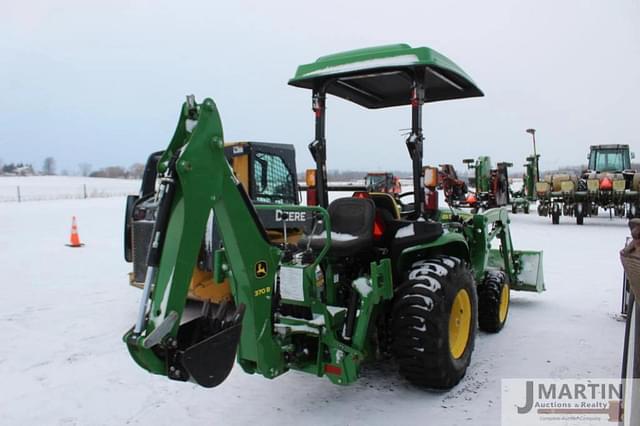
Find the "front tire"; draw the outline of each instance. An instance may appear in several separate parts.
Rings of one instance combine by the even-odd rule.
[[[477,319],[477,296],[473,277],[467,264],[458,258],[446,256],[441,256],[414,263],[409,271],[403,284],[397,289],[393,303],[391,331],[392,337],[392,351],[399,365],[401,374],[410,382],[419,386],[441,389],[449,389],[456,385],[465,375],[474,348]]]
[[[510,301],[510,287],[505,281],[505,274],[501,271],[488,271],[482,283],[477,287],[478,297],[478,316],[479,328],[484,331],[492,333],[497,333],[503,328],[507,320]]]

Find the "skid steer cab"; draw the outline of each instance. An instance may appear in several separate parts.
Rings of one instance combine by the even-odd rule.
[[[183,105],[174,136],[159,160],[160,183],[143,290],[136,323],[123,337],[133,359],[147,371],[211,388],[223,382],[236,360],[245,372],[273,378],[295,369],[345,385],[357,380],[362,364],[373,359],[394,359],[404,378],[420,387],[448,389],[456,385],[465,374],[471,358],[478,326],[491,333],[501,330],[508,319],[510,290],[543,291],[542,253],[513,250],[506,209],[491,209],[476,215],[455,210],[427,211],[426,189],[437,185],[437,169],[433,168],[429,180],[423,168],[422,107],[424,103],[483,95],[472,80],[453,62],[433,49],[396,44],[327,55],[309,64],[301,65],[288,84],[311,90],[316,135],[308,147],[315,163],[314,191],[316,206],[254,204],[226,159],[222,125],[216,104],[210,98],[197,103],[191,95]],[[392,194],[364,192],[362,196],[337,198],[330,203],[326,175],[325,106],[327,94],[341,97],[369,109],[408,105],[411,115],[411,132],[406,141],[413,169],[413,201],[399,209]],[[200,315],[188,321],[182,320],[189,288],[208,222],[213,215],[222,246],[214,251],[212,285],[230,284],[231,299],[216,304],[205,301]],[[260,216],[268,211],[280,219],[282,239],[274,242]],[[290,234],[287,222],[305,219],[298,237]]]
[[[225,143],[224,154],[238,179],[254,204],[299,205],[299,190],[296,176],[295,151],[293,145],[277,143],[248,142]],[[129,284],[143,289],[147,269],[147,259],[154,224],[158,210],[158,192],[161,176],[158,172],[158,163],[164,151],[151,153],[147,161],[138,195],[128,195],[126,206],[124,232],[124,256],[126,261],[132,264],[133,270],[129,274]],[[189,295],[191,299],[219,303],[230,300],[231,296],[228,281],[222,285],[213,285],[214,251],[221,247],[221,239],[216,226],[215,216],[212,216],[207,225],[207,229],[189,287]],[[282,219],[286,216],[289,239],[298,237],[305,220],[303,212],[297,212],[287,215],[287,211],[280,208],[272,211],[262,211],[258,214],[271,240],[280,241],[283,237]]]

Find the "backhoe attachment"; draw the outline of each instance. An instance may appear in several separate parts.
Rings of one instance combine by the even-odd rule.
[[[148,268],[137,320],[134,326],[124,337],[130,353],[139,365],[153,373],[166,375],[172,379],[195,382],[208,388],[222,383],[232,369],[242,332],[243,322],[253,336],[271,328],[269,315],[256,315],[270,312],[271,306],[267,298],[251,299],[251,309],[246,311],[245,298],[237,293],[253,293],[253,288],[270,287],[278,264],[279,250],[269,245],[253,209],[224,156],[222,127],[215,103],[209,99],[197,106],[193,97],[188,97],[182,108],[180,119],[173,138],[158,165],[161,178],[156,200],[159,204],[147,260]],[[201,316],[190,321],[181,323],[190,281],[208,219],[213,213],[219,225],[229,230],[223,234],[225,249],[235,254],[233,263],[220,262],[222,270],[217,274],[220,282],[229,277],[235,287],[235,301],[216,307],[205,303]],[[259,354],[254,343],[262,338],[246,339],[244,359],[259,371],[265,359],[279,353],[279,349],[271,339],[271,333],[263,333],[262,344],[264,350]],[[252,250],[239,251],[239,241],[252,241]],[[243,227],[231,226],[231,217],[242,222]],[[272,369],[274,375],[284,370]]]

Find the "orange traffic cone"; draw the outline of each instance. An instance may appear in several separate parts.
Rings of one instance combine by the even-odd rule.
[[[72,218],[72,223],[70,239],[70,244],[65,244],[69,247],[73,247],[76,248],[81,247],[85,245],[80,242],[79,234],[78,234],[76,218],[74,215]]]

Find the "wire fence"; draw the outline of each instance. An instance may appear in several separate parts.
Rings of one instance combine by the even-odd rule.
[[[140,181],[136,180],[87,179],[87,182],[80,182],[69,179],[30,179],[26,178],[21,182],[15,182],[19,179],[0,179],[0,203],[11,202],[23,202],[53,200],[97,198],[124,196],[137,193],[139,189]]]

